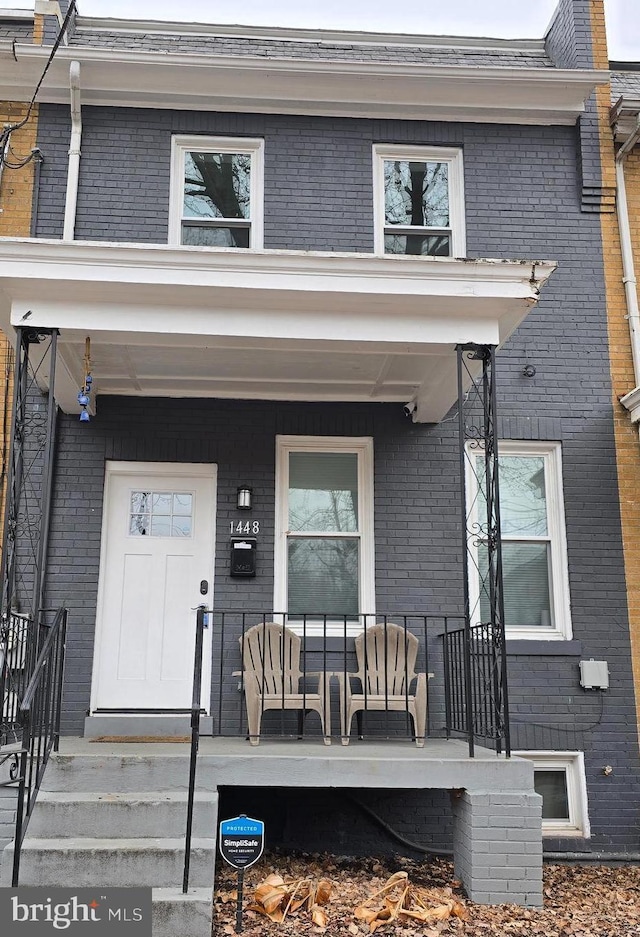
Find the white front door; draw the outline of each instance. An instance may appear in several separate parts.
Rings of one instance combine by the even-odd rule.
[[[216,474],[213,465],[161,463],[107,462],[92,699],[92,711],[162,711],[183,710],[191,708],[197,605],[211,604],[213,584]],[[205,630],[201,706],[209,711],[211,664],[210,631]]]

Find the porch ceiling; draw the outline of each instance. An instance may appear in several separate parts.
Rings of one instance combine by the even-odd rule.
[[[455,344],[468,342],[502,344],[525,317],[555,265],[550,262],[371,256],[363,254],[224,250],[0,238],[0,326],[11,336],[19,324],[60,330],[56,396],[65,412],[77,412],[86,336],[90,337],[95,394],[297,400],[417,402],[415,419],[434,423],[443,417],[456,398]]]

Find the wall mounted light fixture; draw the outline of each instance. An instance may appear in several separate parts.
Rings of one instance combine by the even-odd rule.
[[[247,486],[240,486],[237,490],[237,508],[240,510],[250,510],[252,506],[252,488]]]

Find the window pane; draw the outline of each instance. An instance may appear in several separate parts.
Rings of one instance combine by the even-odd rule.
[[[548,532],[544,464],[543,457],[501,456],[499,462],[500,508],[501,531],[503,535],[530,536],[546,536]],[[483,490],[479,490],[477,508],[482,533],[486,533],[486,501]],[[477,457],[475,463],[479,486],[484,486],[484,457]]]
[[[349,532],[358,530],[358,507],[357,474],[358,457],[355,453],[306,452],[290,452],[289,457],[289,529],[293,531]]]
[[[302,614],[357,615],[359,610],[358,593],[359,541],[354,539],[329,539],[291,538],[288,542],[288,611],[290,615]]]
[[[550,609],[549,543],[520,543],[503,541],[502,545],[505,622],[506,627],[549,627],[552,623]],[[490,621],[490,603],[486,580],[488,560],[486,546],[479,546],[480,590],[480,611],[482,622]]]
[[[503,534],[542,536],[547,535],[547,511],[545,485],[544,460],[542,457],[501,457],[499,461],[501,525]]]
[[[152,506],[151,510],[154,515],[168,515],[171,513],[172,497],[171,493],[163,492],[165,493],[158,493],[154,492],[152,495]]]
[[[192,495],[187,493],[174,493],[173,498],[173,515],[191,515],[192,511]]]
[[[234,247],[249,248],[250,231],[248,227],[237,228],[208,225],[186,225],[182,226],[182,244],[188,246],[223,247]]]
[[[385,224],[397,224],[433,227],[449,227],[448,163],[396,160],[384,160],[385,209]]]
[[[405,235],[384,233],[384,249],[386,254],[400,254],[426,256],[451,256],[450,235]]]
[[[150,520],[148,515],[131,515],[129,531],[131,535],[138,536],[146,536],[149,532],[149,522]]]
[[[569,811],[566,776],[566,772],[562,769],[548,770],[534,770],[534,783],[535,791],[543,797],[542,820],[570,820]]]
[[[151,536],[167,537],[171,535],[171,518],[167,516],[154,516],[151,520]]]
[[[183,213],[185,217],[202,218],[250,218],[250,182],[251,156],[246,154],[186,152],[185,157],[185,169]]]

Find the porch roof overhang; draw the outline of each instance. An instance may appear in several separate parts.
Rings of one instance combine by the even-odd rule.
[[[90,336],[95,394],[321,401],[416,403],[414,420],[435,423],[445,415],[457,397],[455,345],[459,343],[502,344],[526,316],[556,265],[551,261],[386,257],[367,254],[195,248],[0,238],[0,326],[11,336],[17,326],[59,329],[56,398],[65,412],[78,412],[77,393],[82,382],[85,339]]]
[[[375,118],[462,121],[549,125],[574,125],[594,87],[608,82],[608,71],[537,67],[346,61],[241,55],[176,53],[163,49],[153,50],[101,48],[75,45],[59,48],[37,98],[41,103],[69,103],[69,65],[73,60],[81,64],[83,105],[166,108],[186,110],[278,113]],[[47,47],[8,41],[0,42],[0,100],[29,100],[51,50]]]

